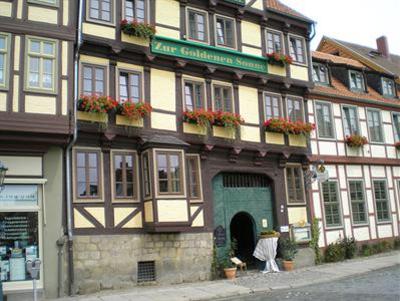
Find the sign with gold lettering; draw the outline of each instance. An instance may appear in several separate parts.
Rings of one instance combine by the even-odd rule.
[[[263,73],[267,73],[267,59],[263,57],[254,56],[231,50],[201,44],[193,42],[173,39],[164,37],[157,36],[152,39],[151,50],[154,53],[167,55],[209,63],[248,70]]]

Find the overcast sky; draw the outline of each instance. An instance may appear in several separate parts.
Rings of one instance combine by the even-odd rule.
[[[316,48],[323,35],[354,43],[376,48],[376,38],[382,35],[386,35],[389,43],[389,51],[394,54],[400,55],[400,0],[298,0],[281,0],[281,2],[295,9],[306,16],[316,21],[316,30],[317,34],[312,43],[312,50]]]

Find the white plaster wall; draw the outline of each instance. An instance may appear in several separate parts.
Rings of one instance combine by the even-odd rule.
[[[392,237],[393,235],[392,229],[392,225],[378,225],[378,232],[379,238],[383,238]]]
[[[371,235],[371,239],[375,239],[377,238],[376,227],[376,222],[375,217],[376,216],[372,215],[369,217],[370,225]]]
[[[362,241],[369,240],[370,238],[369,232],[369,228],[367,227],[358,227],[353,229],[354,235],[355,240],[358,241]]]
[[[320,154],[323,155],[337,155],[336,147],[336,143],[334,142],[323,141],[319,141],[319,146]]]
[[[347,165],[346,167],[347,175],[349,178],[353,177],[357,178],[361,178],[363,176],[362,171],[362,166],[360,165]]]
[[[375,145],[371,144],[370,146],[371,150],[371,156],[374,157],[384,158],[386,157],[385,146],[383,145]]]
[[[386,177],[385,170],[384,166],[371,166],[371,173],[373,178],[383,177],[384,178]]]

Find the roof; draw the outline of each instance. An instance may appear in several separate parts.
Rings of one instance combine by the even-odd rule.
[[[361,56],[370,61],[382,67],[390,73],[391,73],[397,77],[400,77],[400,55],[390,54],[389,58],[386,58],[378,54],[377,48],[373,48],[356,44],[327,37],[322,37],[321,44],[325,40],[332,41],[337,44],[339,44]],[[371,52],[377,53],[377,55],[371,56]]]
[[[318,51],[312,51],[312,58],[322,60],[336,64],[343,64],[355,67],[361,68],[365,67],[363,64],[358,61],[351,59],[330,54]]]
[[[267,9],[276,12],[285,14],[293,17],[302,19],[308,22],[312,22],[314,21],[304,15],[293,9],[284,4],[278,0],[264,0],[265,6]]]

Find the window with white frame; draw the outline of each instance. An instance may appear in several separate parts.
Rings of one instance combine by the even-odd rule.
[[[264,105],[265,119],[267,120],[273,118],[277,118],[282,117],[281,108],[281,96],[276,94],[273,94],[265,92],[264,95]]]
[[[357,71],[351,70],[349,71],[350,85],[350,89],[358,91],[364,91],[365,89],[364,82],[364,78],[362,73]]]
[[[366,206],[363,181],[359,180],[353,180],[349,181],[349,190],[351,206],[352,218],[354,224],[362,224],[367,223],[367,210]]]
[[[303,111],[302,100],[301,98],[291,97],[293,96],[287,96],[286,100],[287,108],[287,118],[292,121],[304,121]]]
[[[386,221],[390,221],[390,216],[389,201],[386,180],[374,180],[373,183],[375,200],[377,221],[380,222]]]
[[[289,38],[289,42],[290,56],[292,57],[293,61],[298,63],[305,64],[306,62],[306,57],[305,44],[304,39],[300,37],[290,36]]]
[[[227,47],[232,48],[236,48],[235,43],[235,20],[233,19],[221,16],[216,16],[215,26],[216,36],[216,44],[219,46]]]
[[[56,82],[57,77],[56,72],[57,42],[53,40],[47,40],[31,37],[27,37],[27,66],[26,70],[27,76],[26,88],[28,89],[55,92]]]
[[[353,106],[343,106],[342,109],[344,128],[345,136],[355,135],[360,133],[358,119],[357,108]]]
[[[305,190],[303,172],[301,166],[297,166],[293,165],[294,166],[287,166],[286,169],[286,182],[288,198],[288,204],[301,204],[305,203]]]
[[[137,20],[139,22],[145,22],[146,18],[146,0],[125,0],[125,7],[124,5],[125,13],[125,19],[129,21]]]
[[[201,42],[207,42],[208,40],[208,22],[207,20],[208,16],[206,12],[189,8],[187,9],[188,27],[188,39]]]
[[[338,183],[335,181],[329,181],[321,183],[322,190],[322,194],[324,206],[325,220],[327,227],[336,227],[342,225],[342,220],[340,210],[340,203],[338,187]]]
[[[213,86],[214,92],[214,110],[216,111],[229,112],[233,112],[232,90],[232,87],[228,86],[215,85]]]
[[[89,16],[89,19],[93,21],[99,21],[108,23],[112,23],[113,21],[113,10],[114,0],[87,0]]]
[[[282,38],[282,33],[276,31],[268,30],[266,32],[267,40],[266,38],[267,44],[267,53],[272,53],[274,52],[279,53],[283,53]]]
[[[106,67],[102,66],[93,65],[87,64],[82,64],[82,94],[87,95],[105,95],[106,91]]]
[[[395,85],[393,80],[386,78],[382,78],[382,93],[384,96],[393,97],[395,96]]]
[[[141,87],[142,86],[141,81],[141,74],[138,72],[119,71],[119,95],[120,101],[124,101],[129,100],[135,103],[140,102],[142,98]]]
[[[400,140],[400,113],[393,113],[393,125],[395,137],[395,142],[399,142]]]
[[[367,109],[367,120],[368,126],[371,142],[384,142],[383,135],[381,118],[380,113],[381,112],[377,110]]]
[[[334,132],[332,116],[331,105],[330,103],[322,102],[316,102],[316,114],[317,120],[318,134],[320,138],[334,138]]]

